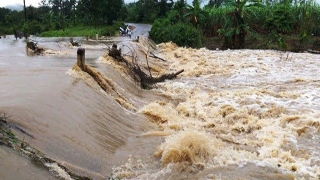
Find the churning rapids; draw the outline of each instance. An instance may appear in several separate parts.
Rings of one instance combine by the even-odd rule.
[[[45,49],[45,54],[38,56],[27,56],[24,41],[8,37],[0,40],[0,112],[7,114],[17,136],[74,172],[98,180],[118,177],[126,179],[283,179],[320,179],[320,56],[306,53],[295,53],[266,50],[237,50],[215,51],[179,47],[172,43],[158,44],[156,48],[146,47],[148,43],[136,43],[126,37],[114,38],[109,41],[83,41],[82,47],[86,49],[86,62],[105,78],[109,88],[105,91],[87,74],[74,68],[77,48],[70,46],[67,39],[53,38],[35,38]],[[116,41],[121,48],[129,47],[139,52],[138,48],[150,52],[168,61],[163,61],[148,57],[153,76],[185,69],[176,79],[159,83],[152,90],[143,90],[132,79],[122,66],[106,54],[107,48]],[[35,167],[17,153],[0,145],[0,179],[55,179],[49,173]],[[61,169],[55,171],[54,175],[61,179],[72,179]],[[150,26],[136,25],[134,36],[148,30]],[[145,67],[146,57],[139,54],[139,63]],[[59,168],[52,164],[51,168]]]

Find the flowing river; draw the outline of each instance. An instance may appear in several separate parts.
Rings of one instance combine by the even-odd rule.
[[[88,74],[74,70],[77,47],[71,47],[67,38],[33,38],[46,49],[44,54],[37,56],[27,55],[24,40],[16,40],[10,36],[0,41],[0,113],[8,115],[9,121],[18,137],[45,154],[49,158],[55,160],[79,175],[87,176],[93,179],[106,179],[111,176],[127,179],[293,179],[320,179],[320,56],[315,54],[282,52],[267,50],[237,50],[215,51],[177,47],[174,43],[159,44],[152,52],[166,61],[148,58],[154,76],[178,71],[184,68],[184,72],[175,79],[159,83],[152,90],[143,90],[132,79],[121,65],[105,54],[112,43],[118,43],[119,47],[135,49],[139,47],[147,52],[152,50],[144,44],[133,42],[127,37],[119,37],[98,41],[87,41],[79,39],[86,51],[86,63],[107,79],[109,89],[105,92]],[[49,172],[35,168],[33,164],[11,149],[0,146],[0,179],[55,179]],[[146,34],[150,26],[135,24],[134,36]],[[64,179],[73,179],[60,170],[55,170],[55,176]],[[145,57],[137,52],[140,63],[145,64]]]

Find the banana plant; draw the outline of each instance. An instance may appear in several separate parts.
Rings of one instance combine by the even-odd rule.
[[[190,22],[197,28],[201,20],[205,19],[205,11],[202,10],[200,6],[200,1],[198,0],[193,0],[192,5],[187,5],[187,12],[184,16],[187,20],[188,21]]]
[[[262,6],[261,1],[262,0],[231,0],[226,2],[226,4],[234,8],[233,9],[233,10],[227,13],[228,20],[227,20],[223,29],[219,29],[218,32],[222,35],[224,36],[224,48],[239,49],[240,49],[244,48],[245,38],[246,35],[249,29],[249,27],[245,21],[244,18],[245,11],[247,7],[254,6]]]

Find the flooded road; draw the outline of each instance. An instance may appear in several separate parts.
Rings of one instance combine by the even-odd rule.
[[[51,38],[36,38],[37,42],[48,50],[42,56],[27,56],[24,40],[15,40],[10,36],[0,41],[0,80],[1,84],[0,91],[1,96],[0,111],[9,115],[10,123],[20,128],[16,131],[18,137],[43,152],[49,157],[64,164],[71,169],[79,173],[101,179],[110,175],[113,166],[120,163],[121,159],[127,159],[126,153],[113,160],[113,156],[119,147],[124,145],[129,137],[135,137],[150,126],[143,116],[121,107],[113,97],[103,92],[98,88],[70,75],[68,72],[76,62],[76,48],[70,47],[67,39]],[[111,78],[115,83],[119,83],[119,92],[133,92],[137,98],[126,95],[133,105],[146,104],[140,98],[149,94],[127,79],[123,78],[109,66],[97,63],[98,58],[106,51],[107,43],[91,43],[82,45],[86,50],[86,64],[96,68]],[[122,37],[121,43],[127,41],[129,37]]]
[[[38,180],[42,179],[53,180],[59,180],[53,176],[52,176],[50,172],[43,168],[40,168],[31,163],[29,158],[25,156],[23,156],[10,148],[2,146],[0,149],[0,159],[1,157],[0,165],[1,169],[0,174],[0,178],[3,180],[29,180],[33,179]]]
[[[320,125],[320,56],[312,54],[256,50],[213,51],[178,47],[172,43],[164,43],[157,46],[153,53],[167,61],[148,58],[154,76],[178,71],[184,69],[183,73],[173,80],[160,83],[152,90],[143,90],[132,79],[120,63],[116,62],[105,53],[110,43],[118,42],[119,47],[130,46],[144,46],[130,41],[129,37],[118,37],[110,41],[83,42],[82,47],[86,49],[86,62],[106,79],[109,89],[105,91],[86,73],[77,71],[72,68],[76,61],[76,47],[69,46],[68,39],[50,38],[39,38],[36,40],[48,50],[41,56],[27,56],[24,40],[0,39],[0,112],[7,114],[17,136],[44,153],[50,158],[64,165],[78,174],[88,176],[94,179],[106,179],[110,176],[131,179],[300,179],[319,179]],[[150,26],[137,25],[134,34],[145,33]],[[7,164],[15,165],[17,157],[13,153],[14,158],[6,158]],[[0,167],[0,175],[8,179],[7,170]],[[0,155],[4,157],[8,151],[1,147]],[[33,171],[31,165],[23,171]],[[47,176],[46,172],[40,172],[39,176]],[[147,60],[140,57],[141,63]],[[44,179],[34,176],[34,179]],[[18,161],[23,164],[24,160]]]

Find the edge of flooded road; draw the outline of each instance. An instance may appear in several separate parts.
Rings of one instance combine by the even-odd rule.
[[[63,179],[70,180],[74,179],[79,180],[91,180],[91,178],[84,176],[79,175],[73,172],[65,166],[52,159],[48,157],[43,153],[36,149],[32,147],[27,143],[25,141],[18,138],[13,131],[15,130],[14,125],[10,124],[7,114],[0,114],[0,151],[9,152],[5,154],[10,154],[14,153],[15,157],[23,158],[23,161],[27,161],[31,164],[39,168],[39,170],[44,169],[53,177],[57,179]]]

